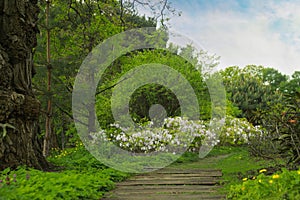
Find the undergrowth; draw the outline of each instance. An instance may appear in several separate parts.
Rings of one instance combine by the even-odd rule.
[[[84,149],[83,145],[77,145],[75,148],[63,150],[64,151],[53,151],[52,156],[48,157],[50,162],[57,166],[62,166],[61,171],[45,172],[33,169],[29,169],[25,167],[20,167],[16,170],[12,170],[8,168],[0,173],[0,199],[7,200],[25,200],[30,199],[34,200],[41,199],[49,200],[56,199],[100,199],[106,191],[112,190],[115,186],[115,182],[121,181],[128,177],[129,174],[114,170],[105,166],[98,161]]]
[[[98,161],[85,149],[81,143],[77,143],[76,147],[64,150],[54,150],[48,160],[55,165],[60,166],[59,171],[47,172],[21,167],[15,170],[7,169],[0,173],[0,199],[5,200],[10,199],[14,200],[41,199],[49,200],[56,199],[101,199],[104,193],[114,188],[116,182],[121,181],[132,175],[127,173],[121,172],[107,167]],[[217,146],[204,159],[200,159],[197,153],[186,152],[174,163],[167,168],[197,169],[221,169],[223,173],[221,184],[223,186],[219,192],[221,194],[227,194],[228,199],[276,199],[276,195],[281,195],[277,199],[294,199],[299,197],[300,179],[300,171],[289,171],[284,169],[280,172],[283,165],[284,161],[279,159],[268,160],[250,156],[248,149],[244,146]]]

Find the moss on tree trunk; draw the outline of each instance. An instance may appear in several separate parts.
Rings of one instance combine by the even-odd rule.
[[[36,45],[37,40],[36,35],[38,32],[37,23],[39,11],[37,4],[38,0],[0,0],[0,91],[0,169],[8,167],[15,167],[19,165],[25,165],[43,170],[49,166],[42,154],[41,148],[41,144],[38,137],[39,129],[38,121],[40,110],[40,102],[33,96],[31,81],[34,74],[33,61],[33,49]]]

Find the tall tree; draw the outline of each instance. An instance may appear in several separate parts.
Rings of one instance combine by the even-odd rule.
[[[280,90],[282,90],[282,86],[288,81],[288,76],[280,73],[278,70],[271,68],[265,68],[263,69],[262,70],[263,74],[262,75],[262,79],[265,84],[269,84],[271,87],[273,91]]]
[[[71,138],[76,129],[72,128],[71,95],[73,88],[73,84],[79,68],[83,60],[94,47],[104,40],[124,30],[139,27],[156,27],[156,23],[154,19],[141,16],[127,5],[121,5],[120,1],[113,0],[105,1],[91,1],[87,0],[83,1],[69,0],[51,0],[51,14],[49,17],[49,26],[44,26],[46,19],[46,3],[42,1],[41,4],[40,27],[41,33],[38,38],[38,44],[35,55],[35,59],[37,74],[34,79],[34,87],[42,104],[42,108],[46,114],[47,105],[45,104],[48,98],[52,100],[52,124],[53,133],[61,133],[61,145],[64,146],[64,134],[68,134]],[[47,85],[45,76],[48,63],[45,58],[47,38],[47,31],[51,29],[51,52],[52,80],[51,92],[47,91],[46,85]],[[53,134],[50,139],[48,150],[55,147],[56,143],[50,141],[57,135]],[[92,132],[94,119],[90,116],[90,126]],[[90,104],[91,116],[94,116],[94,107]],[[46,123],[43,118],[41,123]],[[46,134],[46,129],[41,131]]]
[[[51,91],[51,78],[52,72],[51,74],[52,68],[51,63],[50,44],[50,39],[51,41],[50,34],[51,32],[49,26],[50,5],[50,0],[46,0],[46,18],[47,40],[46,44],[47,70],[47,92],[50,93]],[[49,142],[50,138],[54,138],[56,137],[51,137],[52,127],[51,128],[52,104],[51,98],[49,95],[47,103],[46,123],[45,130],[45,134],[43,146],[43,155],[46,156],[48,155],[49,151]]]
[[[261,123],[262,125],[261,112],[270,109],[271,105],[281,101],[281,97],[280,93],[276,91],[276,87],[280,83],[271,82],[271,78],[270,73],[263,73],[266,72],[264,67],[260,66],[249,65],[242,69],[235,66],[226,68],[226,69],[221,71],[224,80],[224,84],[232,102],[239,108],[242,112],[240,117],[244,117],[248,119],[252,123],[256,125]]]
[[[0,123],[2,130],[0,128],[0,168],[13,167],[20,165],[25,165],[41,169],[47,167],[48,164],[42,154],[41,145],[38,138],[39,128],[38,121],[40,110],[40,103],[33,94],[32,87],[32,77],[34,74],[33,59],[33,48],[37,45],[36,33],[38,33],[37,22],[38,21],[39,7],[37,6],[38,0],[25,1],[23,0],[1,0],[0,3],[0,90]]]

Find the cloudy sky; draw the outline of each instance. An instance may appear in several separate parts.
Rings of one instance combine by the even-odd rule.
[[[300,69],[300,0],[169,0],[173,8],[182,12],[181,17],[173,16],[170,21],[171,30],[178,32],[188,37],[197,43],[210,53],[214,53],[221,57],[220,66],[222,68],[235,65],[242,67],[250,64],[261,65],[275,68],[286,74],[291,74],[295,71]]]

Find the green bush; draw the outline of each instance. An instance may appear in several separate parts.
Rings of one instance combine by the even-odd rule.
[[[98,199],[102,196],[103,192],[110,190],[114,187],[113,181],[111,181],[109,176],[95,171],[84,171],[82,172],[74,170],[69,170],[61,172],[44,172],[32,169],[28,170],[24,168],[19,168],[18,170],[2,175],[3,178],[5,178],[1,186],[0,193],[0,197],[7,199],[77,199]]]
[[[296,171],[289,171],[283,168],[282,171],[274,174],[270,176],[266,176],[263,172],[267,171],[263,169],[258,176],[251,179],[244,178],[242,184],[235,185],[231,186],[231,188],[227,197],[230,199],[241,199],[262,200],[260,199],[269,200],[296,199],[300,199],[300,170]]]
[[[55,165],[63,166],[63,170],[59,171],[47,172],[21,167],[15,170],[12,170],[8,168],[0,173],[0,200],[5,199],[15,200],[40,199],[52,200],[53,199],[100,199],[105,192],[114,188],[114,182],[124,180],[128,175],[128,174],[114,170],[105,166],[98,161],[85,149],[81,143],[77,143],[76,148],[68,149],[62,151],[56,150],[52,152],[52,156],[48,159]]]

